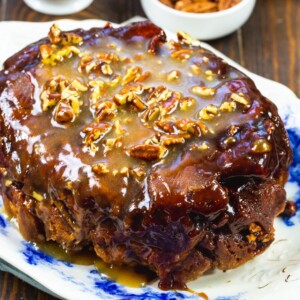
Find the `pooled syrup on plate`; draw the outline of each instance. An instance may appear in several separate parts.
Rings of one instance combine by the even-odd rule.
[[[57,259],[63,261],[68,262],[73,264],[89,266],[95,266],[99,273],[106,275],[109,279],[125,286],[134,288],[138,288],[143,287],[153,281],[156,277],[155,273],[145,268],[139,267],[119,266],[105,263],[92,251],[87,249],[80,252],[76,252],[70,253],[65,251],[54,242],[36,243],[37,248],[44,253]]]

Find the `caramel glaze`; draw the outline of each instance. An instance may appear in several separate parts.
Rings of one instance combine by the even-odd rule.
[[[43,60],[41,46],[55,44],[49,37],[27,47],[7,60],[0,74],[0,109],[2,188],[6,210],[17,218],[21,232],[26,239],[33,241],[53,240],[68,251],[78,251],[92,244],[99,258],[109,263],[146,266],[158,273],[161,289],[186,288],[185,284],[211,268],[230,269],[238,266],[262,252],[273,240],[273,218],[284,210],[285,192],[282,187],[286,180],[292,156],[288,138],[274,104],[260,94],[251,79],[205,49],[191,44],[187,37],[180,35],[180,42],[166,42],[166,36],[162,30],[149,22],[143,22],[116,29],[111,27],[75,30],[71,33],[83,39],[77,46],[81,54],[74,53],[51,66]],[[96,104],[106,101],[116,104],[115,116],[99,121],[95,105],[91,101],[93,88],[80,93],[80,113],[70,121],[62,122],[56,114],[59,107],[42,108],[42,94],[50,80],[59,76],[71,82],[78,79],[84,86],[90,86],[90,81],[113,81],[118,73],[122,81],[131,66],[141,68],[142,79],[121,83],[103,90],[96,100]],[[81,59],[86,53],[96,60],[96,54],[116,53],[121,60],[111,63],[112,72],[102,73],[95,68],[90,73],[82,71]],[[160,85],[172,92],[180,92],[179,101],[174,93],[160,102],[160,115],[152,120],[145,119],[145,111],[150,105],[151,95]],[[145,90],[138,95],[142,103],[133,102],[121,105],[114,96],[126,87],[136,88],[140,84]],[[188,133],[178,129],[177,121],[185,119],[200,123]],[[94,128],[110,128],[106,135],[89,143],[87,137]],[[107,140],[122,139],[122,146],[106,152]],[[220,109],[225,102],[234,105],[234,109]],[[187,108],[183,99],[193,98]],[[131,170],[143,170],[138,176]],[[156,121],[167,121],[164,125]],[[99,163],[97,170],[92,167]]]

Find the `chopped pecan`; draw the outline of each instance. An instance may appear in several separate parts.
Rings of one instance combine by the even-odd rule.
[[[108,64],[115,63],[115,62],[119,62],[120,61],[120,57],[115,53],[113,52],[109,52],[111,53],[101,53],[97,54],[97,57],[102,61]]]
[[[253,144],[251,151],[255,153],[266,153],[271,151],[272,147],[270,143],[267,140],[263,139],[257,139]]]
[[[122,126],[120,120],[116,120],[114,124],[115,132],[118,135],[122,135],[126,133],[126,129]]]
[[[207,142],[203,142],[199,144],[192,144],[190,148],[191,151],[196,151],[194,150],[199,151],[208,150],[209,148],[209,144]]]
[[[129,147],[128,153],[130,156],[141,159],[148,160],[153,160],[158,159],[162,157],[164,153],[164,148],[160,146],[154,145],[137,145],[130,148]]]
[[[228,102],[226,101],[222,103],[219,108],[220,108],[221,112],[222,111],[232,112],[236,110],[236,102],[232,101]]]
[[[196,95],[205,97],[209,97],[214,95],[215,93],[215,89],[213,88],[199,86],[195,86],[193,87],[192,88],[192,92]]]
[[[70,32],[66,32],[62,34],[62,39],[61,43],[64,45],[79,44],[81,44],[83,40],[82,37],[74,33]]]
[[[91,100],[92,106],[96,104],[98,100],[100,100],[102,98],[105,85],[104,81],[100,80],[96,80],[98,81],[91,81],[89,82],[89,86],[92,87]]]
[[[149,145],[159,145],[160,141],[160,134],[157,134],[157,133],[149,139],[147,139],[144,143],[144,144]]]
[[[176,70],[174,70],[167,73],[167,81],[171,82],[172,81],[177,81],[179,80],[181,75],[180,71]]]
[[[92,166],[92,170],[95,174],[100,175],[106,174],[109,173],[109,170],[106,164],[104,163],[97,163]]]
[[[187,45],[189,46],[191,45],[196,46],[200,46],[200,41],[193,38],[185,32],[181,31],[180,30],[177,34],[178,41],[182,42],[182,43]]]
[[[74,120],[75,116],[74,110],[73,109],[69,102],[66,100],[61,100],[56,107],[54,117],[55,121],[59,123],[64,123],[71,122]]]
[[[79,54],[80,50],[76,47],[71,45],[66,45],[61,48],[59,48],[55,45],[41,45],[40,47],[40,51],[42,58],[42,63],[46,65],[49,65],[54,66],[59,62],[63,61],[65,58],[69,58],[74,54]]]
[[[231,99],[232,100],[243,105],[247,108],[251,107],[250,106],[250,102],[248,98],[242,93],[236,94],[238,93],[232,93],[230,97]]]
[[[121,83],[123,86],[131,82],[135,81],[141,76],[142,72],[142,71],[141,67],[137,66],[132,66],[127,69],[123,78],[121,82]]]
[[[64,100],[68,101],[71,106],[73,110],[75,115],[78,115],[80,111],[80,107],[82,104],[82,102],[80,100],[81,92],[83,92],[87,90],[87,88],[77,80],[74,80],[69,86],[62,90],[61,97],[62,100]]]
[[[43,90],[40,97],[43,111],[45,111],[51,107],[56,105],[61,99],[61,94],[64,89],[69,85],[69,81],[65,79],[62,77],[57,77],[55,78],[50,80],[45,83]]]
[[[171,120],[161,120],[159,121],[155,121],[155,126],[159,128],[159,130],[162,130],[164,132],[171,133],[169,134],[174,133],[175,133],[175,122]]]
[[[84,135],[84,143],[92,152],[96,152],[99,148],[94,144],[98,142],[112,129],[112,125],[109,123],[103,122],[101,123],[97,122],[93,122],[87,126],[81,131]]]
[[[79,72],[82,73],[84,72],[88,74],[89,73],[94,69],[97,65],[92,56],[83,56],[80,61],[78,69]]]
[[[191,137],[187,134],[183,135],[163,135],[161,138],[161,144],[164,146],[169,146],[178,144],[182,144],[184,143],[186,139],[190,138]]]
[[[185,111],[189,109],[191,107],[196,103],[196,100],[194,98],[190,97],[185,97],[181,99],[180,98],[179,105],[181,110]]]
[[[44,111],[53,106],[57,105],[59,103],[54,116],[55,120],[60,123],[68,122],[74,120],[74,117],[78,115],[80,111],[80,107],[81,103],[79,99],[82,92],[86,91],[87,87],[77,80],[74,80],[71,84],[66,80],[60,77],[58,77],[49,81],[45,84],[44,90],[41,95],[42,108]]]
[[[77,91],[84,92],[88,90],[88,88],[78,80],[73,80],[71,84]]]
[[[160,102],[164,101],[170,98],[172,94],[172,91],[163,86],[160,86],[156,88],[152,91],[146,100],[146,102],[148,105],[153,103]]]
[[[145,103],[142,100],[139,95],[143,92],[143,88],[142,85],[138,84],[133,84],[135,85],[128,85],[123,88],[119,93],[114,96],[113,100],[118,106],[124,105],[128,103],[133,105],[137,110],[145,110],[147,107]]]
[[[172,52],[171,53],[171,57],[179,60],[183,62],[191,58],[193,54],[193,51],[189,49],[179,49],[181,50],[176,50]]]
[[[105,154],[115,148],[121,148],[122,144],[122,137],[117,137],[119,138],[111,138],[106,140],[104,144],[104,154]]]
[[[265,235],[261,227],[255,223],[251,223],[249,226],[249,230],[250,234],[247,235],[248,242],[255,242],[258,238],[258,240],[262,240],[266,238],[266,233]],[[267,242],[267,239],[266,240]]]
[[[48,37],[50,41],[51,44],[57,44],[61,42],[62,40],[62,33],[58,25],[57,24],[53,24],[50,29],[49,34],[48,32]]]
[[[196,122],[200,129],[202,135],[206,135],[209,131],[209,130],[205,124],[200,121],[199,121],[197,122]]]
[[[202,135],[201,129],[197,122],[196,122],[192,120],[187,118],[182,118],[184,119],[177,120],[175,124],[176,126],[180,131],[189,133],[193,134],[193,135],[198,137]]]
[[[110,65],[106,63],[102,63],[100,68],[103,75],[109,75],[109,76],[113,74],[113,71]]]
[[[193,63],[190,67],[191,70],[193,74],[197,75],[201,74],[202,70],[201,69],[198,65],[194,64]]]
[[[239,132],[240,129],[241,128],[235,125],[231,125],[228,130],[228,133],[232,136],[233,136],[238,132]]]
[[[160,113],[160,109],[157,103],[151,103],[153,104],[149,105],[147,109],[140,115],[140,120],[141,118],[142,122],[154,121],[155,120],[159,117]]]
[[[132,174],[135,178],[140,179],[144,178],[144,177],[146,174],[145,170],[141,167],[135,167],[137,168],[130,169],[130,174]]]
[[[121,76],[117,74],[113,75],[111,80],[105,83],[110,87],[113,88],[117,86],[120,82],[121,80]]]
[[[160,104],[160,112],[161,116],[169,115],[173,113],[177,108],[179,103],[179,101],[181,98],[181,93],[177,92],[172,92],[170,97]]]
[[[209,105],[201,109],[199,113],[199,118],[203,120],[210,120],[219,115],[219,108],[212,104],[209,104]]]
[[[149,71],[147,71],[141,74],[141,75],[136,78],[135,82],[143,82],[147,80],[151,75],[151,72]]]
[[[102,102],[98,102],[95,106],[95,111],[96,119],[97,121],[110,120],[114,117],[116,113],[116,109],[115,104],[110,101],[106,101]]]
[[[51,44],[57,44],[61,43],[63,45],[79,44],[83,41],[82,37],[72,32],[66,32],[62,33],[62,32],[57,24],[53,24],[50,29],[48,36],[49,39]]]

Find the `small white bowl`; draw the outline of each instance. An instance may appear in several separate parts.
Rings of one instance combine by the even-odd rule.
[[[194,37],[203,40],[211,40],[225,36],[233,32],[242,26],[249,18],[254,8],[256,0],[241,0],[241,2],[231,8],[221,11],[209,13],[195,13],[183,12],[169,7],[163,4],[158,0],[141,0],[143,8],[148,18],[157,25],[165,29],[175,32],[182,30]]]

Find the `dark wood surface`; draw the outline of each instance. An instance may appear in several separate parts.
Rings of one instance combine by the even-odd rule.
[[[285,84],[300,96],[300,0],[258,0],[254,13],[244,27],[230,36],[210,42],[210,44],[248,69],[258,74]],[[79,20],[83,19],[98,18],[114,22],[121,22],[135,15],[140,15],[144,16],[139,0],[95,0],[91,6],[82,12],[69,16],[60,16],[63,18],[70,18]],[[0,300],[13,300],[17,299],[32,300],[49,300],[54,298],[32,287],[8,273],[0,272]],[[31,21],[48,21],[57,19],[58,17],[41,14],[34,11],[29,8],[20,0],[0,0],[0,21],[8,20]],[[6,245],[0,245],[2,248]]]

